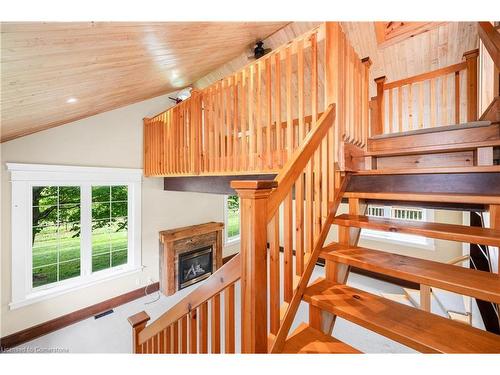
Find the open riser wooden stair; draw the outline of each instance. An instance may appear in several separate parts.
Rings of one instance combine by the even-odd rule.
[[[274,180],[233,180],[230,185],[240,197],[241,233],[240,253],[167,312],[148,325],[149,317],[144,311],[128,319],[133,327],[134,353],[230,353],[237,352],[236,337],[241,337],[239,351],[246,353],[359,353],[358,349],[331,336],[338,316],[424,353],[500,353],[500,336],[430,312],[433,288],[500,304],[500,274],[464,268],[357,246],[362,228],[496,247],[500,246],[500,166],[495,165],[495,153],[500,143],[497,87],[490,105],[478,105],[477,53],[488,53],[496,70],[500,64],[495,53],[500,45],[488,26],[478,22],[484,50],[467,53],[462,63],[392,83],[377,78],[377,98],[368,100],[369,59],[358,56],[338,23],[327,22],[209,87],[194,93],[189,100],[145,121],[145,174],[150,176],[275,174]],[[383,219],[365,216],[367,204],[372,202],[490,212],[490,228],[438,223]],[[419,284],[419,309],[346,285],[353,267]],[[417,104],[403,119],[400,99],[403,89],[418,96]],[[309,303],[309,320],[290,333],[301,303]],[[311,276],[319,258],[325,259],[324,277],[312,283]],[[428,86],[432,110],[428,119],[422,106]],[[333,226],[339,227],[336,243],[325,243]],[[447,84],[455,84],[455,101],[445,96]],[[343,200],[349,204],[348,214],[336,215]],[[237,306],[241,311],[240,325],[235,322]],[[437,107],[437,103],[450,103],[446,108]]]

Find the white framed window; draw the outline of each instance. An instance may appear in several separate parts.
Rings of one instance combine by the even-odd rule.
[[[16,308],[100,281],[141,270],[141,193],[142,169],[84,167],[7,163],[7,168],[11,173],[12,195],[12,300],[9,308]]]
[[[226,245],[235,243],[240,241],[240,214],[239,197],[236,195],[226,195],[224,198],[224,224],[225,222],[224,237],[225,243]]]
[[[431,210],[421,208],[396,206],[368,205],[367,212],[367,216],[391,219],[414,221],[433,221],[434,217],[434,212]],[[430,238],[402,233],[387,232],[368,229],[362,229],[361,233],[361,237],[370,240],[389,242],[399,244],[406,246],[415,247],[431,250],[434,250],[434,240]]]

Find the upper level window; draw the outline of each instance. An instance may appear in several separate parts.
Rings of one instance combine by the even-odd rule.
[[[225,243],[231,243],[236,242],[240,240],[240,216],[239,197],[236,195],[225,196],[224,205],[225,229]]]
[[[369,205],[367,209],[367,216],[376,217],[401,220],[416,221],[432,221],[433,212],[427,209],[411,207],[389,206]],[[379,231],[368,229],[362,229],[361,234],[362,238],[385,241],[404,245],[412,247],[418,247],[428,249],[434,249],[434,243],[433,239],[409,234]]]
[[[140,235],[141,170],[55,166],[7,163],[7,167],[12,173],[12,298],[11,309],[93,282],[139,269],[141,264]]]

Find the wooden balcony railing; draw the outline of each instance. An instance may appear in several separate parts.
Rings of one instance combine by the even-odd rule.
[[[207,175],[262,173],[277,173],[303,141],[306,135],[329,103],[337,103],[338,126],[331,130],[330,143],[337,131],[337,142],[348,141],[363,147],[368,135],[368,109],[369,59],[361,60],[347,40],[338,23],[324,23],[231,75],[199,91],[193,91],[192,97],[154,117],[144,119],[144,172],[148,176]],[[338,155],[333,155],[331,146],[326,152],[338,161]]]
[[[148,314],[143,311],[130,317],[129,321],[133,328],[133,353],[140,353],[231,353],[235,353],[235,286],[241,275],[240,255],[237,255],[213,274],[196,289],[148,326],[146,325],[150,318]],[[223,331],[221,331],[221,296],[223,300]]]
[[[372,105],[372,136],[447,125],[473,121],[478,120],[477,103],[477,65],[478,49],[464,53],[464,62],[415,76],[387,83],[385,76],[375,79],[377,86],[377,94]]]

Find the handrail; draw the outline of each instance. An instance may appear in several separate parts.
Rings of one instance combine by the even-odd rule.
[[[495,64],[500,71],[500,35],[493,25],[489,22],[478,22],[478,32],[479,36],[485,47],[489,53]]]
[[[428,80],[434,78],[452,73],[458,72],[467,68],[466,62],[462,62],[424,73],[384,84],[384,89],[386,90],[410,84]]]
[[[303,172],[310,159],[326,135],[330,127],[334,124],[335,118],[335,104],[330,104],[316,123],[307,135],[299,148],[295,150],[293,156],[289,159],[280,172],[274,179],[279,185],[271,194],[268,201],[268,212],[267,214],[268,222],[271,220],[279,206],[291,189],[295,182]]]
[[[241,275],[240,260],[240,255],[238,254],[227,263],[220,268],[202,283],[198,288],[194,290],[143,330],[139,333],[138,342],[139,345],[145,342],[198,307],[209,299],[218,294],[228,286],[239,280]]]

